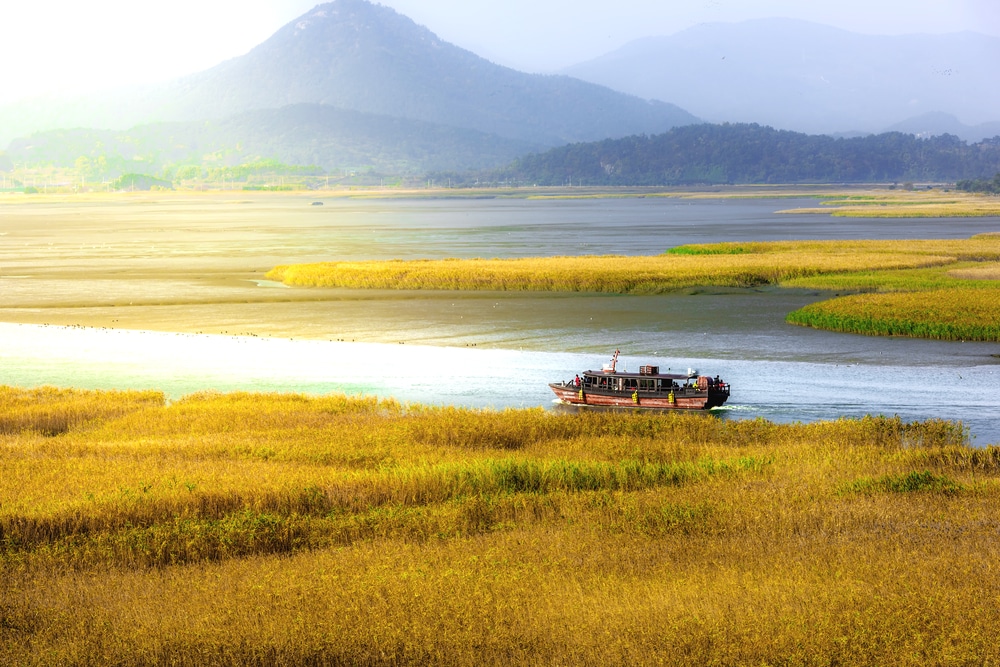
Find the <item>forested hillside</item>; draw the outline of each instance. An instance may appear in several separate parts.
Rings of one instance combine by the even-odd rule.
[[[541,185],[579,184],[592,185],[646,185],[841,182],[948,181],[983,177],[1000,171],[1000,137],[970,145],[949,134],[924,140],[898,132],[848,139],[783,131],[755,124],[702,124],[675,128],[663,134],[567,145],[539,154],[526,156],[498,174],[499,178]]]
[[[8,153],[13,161],[28,167],[78,168],[78,180],[99,181],[135,171],[171,178],[195,168],[203,172],[266,160],[274,160],[291,165],[316,165],[332,175],[342,171],[373,169],[381,173],[419,175],[429,170],[500,167],[538,146],[462,128],[340,109],[325,105],[299,104],[278,109],[253,111],[216,121],[148,124],[125,131],[82,129],[49,131],[11,142]]]

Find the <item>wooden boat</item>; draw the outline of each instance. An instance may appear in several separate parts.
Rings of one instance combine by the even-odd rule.
[[[611,362],[598,371],[584,371],[569,381],[550,383],[550,387],[561,402],[573,405],[667,409],[706,410],[723,405],[730,396],[730,386],[719,378],[701,375],[692,370],[685,374],[660,373],[658,366],[641,366],[638,373],[623,372],[615,369],[620,351],[616,350]]]

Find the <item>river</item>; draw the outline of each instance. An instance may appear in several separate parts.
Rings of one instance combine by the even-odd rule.
[[[765,418],[781,422],[897,414],[907,420],[939,418],[963,421],[977,445],[999,443],[1000,345],[867,337],[816,331],[784,324],[784,313],[825,296],[805,291],[700,289],[659,296],[292,290],[267,283],[262,274],[274,264],[316,260],[655,253],[681,243],[812,238],[954,238],[1000,230],[1000,219],[924,220],[871,220],[777,214],[776,210],[816,205],[815,200],[692,200],[659,198],[578,200],[474,199],[323,199],[320,207],[307,197],[173,198],[4,205],[0,244],[0,367],[0,383],[23,386],[51,385],[102,388],[157,388],[174,398],[199,390],[344,392],[394,397],[404,401],[500,408],[553,405],[548,383],[603,364],[620,347],[624,368],[650,363],[677,370],[694,368],[732,383],[734,396],[719,414],[727,418]]]

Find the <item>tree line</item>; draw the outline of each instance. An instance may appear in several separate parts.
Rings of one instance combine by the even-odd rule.
[[[969,192],[992,194],[1000,194],[1000,171],[991,179],[969,179],[959,180],[956,184],[957,189]]]
[[[779,130],[756,124],[724,124],[685,125],[655,136],[640,135],[587,143],[577,143],[526,156],[493,175],[496,180],[512,180],[526,184],[549,185],[651,185],[848,182],[953,181],[978,178],[1000,170],[1000,136],[971,145],[950,134],[925,139],[897,132],[853,138],[838,138]]]

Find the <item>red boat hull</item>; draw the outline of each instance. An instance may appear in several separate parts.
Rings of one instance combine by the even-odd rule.
[[[561,402],[573,405],[661,409],[704,410],[723,405],[729,396],[728,391],[679,391],[672,394],[639,392],[587,391],[572,384],[550,383],[550,387]]]

